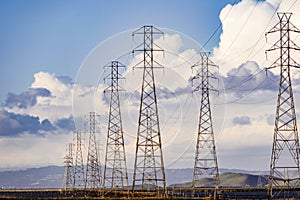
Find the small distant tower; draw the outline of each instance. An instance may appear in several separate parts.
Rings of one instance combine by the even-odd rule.
[[[156,191],[159,195],[160,191],[164,196],[166,193],[166,186],[165,173],[163,159],[161,136],[158,113],[156,93],[154,77],[154,68],[159,67],[154,58],[154,52],[164,51],[154,44],[154,35],[163,35],[163,32],[152,26],[144,26],[133,33],[133,36],[139,34],[143,36],[143,41],[137,48],[133,50],[133,53],[138,52],[143,52],[143,60],[138,64],[143,70],[143,76],[141,96],[138,124],[137,139],[135,157],[133,180],[133,191],[138,190]]]
[[[64,160],[65,166],[64,183],[64,189],[73,189],[74,185],[73,186],[74,180],[74,176],[73,159],[73,143],[68,143],[66,147],[66,156],[64,157],[65,161]]]
[[[106,152],[105,160],[104,175],[103,186],[110,188],[124,188],[128,186],[128,176],[127,172],[125,151],[122,125],[120,104],[119,95],[119,91],[123,90],[119,87],[119,80],[123,78],[120,73],[120,68],[125,68],[124,65],[117,61],[113,61],[108,65],[104,67],[112,69],[110,73],[105,79],[110,79],[110,86],[104,91],[110,91],[110,102],[109,117],[107,137]]]
[[[88,117],[89,137],[88,155],[87,162],[86,177],[85,188],[92,189],[99,189],[101,186],[101,173],[99,156],[99,152],[96,140],[96,132],[100,130],[99,125],[99,115],[98,115],[94,112],[90,112],[87,117]]]
[[[280,39],[267,51],[279,50],[280,56],[269,69],[271,68],[280,67],[280,78],[278,95],[275,122],[272,151],[270,168],[269,189],[269,196],[272,198],[280,197],[289,198],[289,191],[285,190],[280,190],[281,188],[285,188],[289,190],[300,186],[299,147],[299,140],[297,128],[297,124],[294,101],[292,87],[292,82],[290,73],[291,67],[300,68],[300,67],[292,57],[292,51],[299,51],[300,49],[291,39],[292,33],[300,33],[300,30],[293,25],[290,21],[292,13],[277,13],[280,21],[265,35],[277,32],[280,34]]]
[[[199,118],[199,122],[197,136],[197,143],[196,148],[194,168],[193,179],[193,188],[197,188],[197,181],[203,178],[213,178],[215,181],[215,186],[218,187],[219,183],[219,174],[214,136],[212,118],[210,103],[210,98],[209,91],[216,91],[210,82],[211,77],[212,78],[216,79],[215,74],[211,73],[209,67],[218,67],[209,58],[209,53],[205,52],[200,52],[200,60],[191,68],[197,67],[201,67],[197,69],[197,74],[192,78],[193,84],[197,81],[201,83],[196,85],[194,91],[201,91],[200,109]]]
[[[263,187],[262,177],[261,176],[263,175],[259,174],[258,176],[257,183],[257,187],[261,188],[262,187]]]
[[[83,153],[82,151],[83,147],[82,138],[82,134],[81,130],[76,130],[74,133],[76,137],[75,145],[76,147],[75,159],[74,174],[74,188],[84,188],[85,186],[84,166],[83,157]]]

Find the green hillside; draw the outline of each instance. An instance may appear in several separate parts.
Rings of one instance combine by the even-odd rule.
[[[264,176],[255,175],[238,173],[227,172],[220,175],[220,187],[253,187],[264,186],[268,184],[268,177],[264,175]],[[211,178],[204,178],[196,182],[196,187],[214,187],[214,180]],[[175,184],[170,185],[170,187],[190,187],[192,186],[192,182],[185,182],[187,183]]]

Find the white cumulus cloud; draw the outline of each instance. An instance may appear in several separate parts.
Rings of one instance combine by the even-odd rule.
[[[216,63],[220,65],[220,71],[225,75],[229,70],[242,64],[250,60],[257,62],[260,67],[269,67],[272,63],[273,59],[279,56],[279,54],[275,54],[270,57],[270,61],[266,61],[265,51],[274,43],[279,39],[279,35],[269,36],[268,43],[266,42],[265,35],[279,20],[277,16],[276,12],[294,12],[291,18],[291,22],[296,25],[300,23],[300,3],[288,0],[282,0],[281,2],[274,0],[275,1],[268,0],[264,1],[248,0],[243,0],[234,6],[229,4],[220,12],[220,19],[222,23],[222,31],[219,44],[213,51],[213,58]],[[299,41],[300,38],[294,37],[294,40]]]

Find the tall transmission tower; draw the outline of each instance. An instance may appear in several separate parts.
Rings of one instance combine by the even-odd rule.
[[[137,138],[135,158],[133,180],[133,191],[139,188],[143,190],[147,189],[148,191],[153,190],[159,194],[161,192],[165,195],[166,189],[165,172],[164,168],[161,137],[159,122],[157,102],[153,68],[162,67],[154,59],[154,52],[164,51],[154,44],[154,35],[163,35],[163,32],[152,26],[144,26],[133,33],[133,36],[139,34],[143,35],[143,42],[133,50],[133,53],[138,52],[143,52],[143,60],[136,65],[143,69],[143,77],[138,124]]]
[[[126,159],[124,143],[122,123],[121,116],[120,102],[119,97],[119,93],[122,89],[119,85],[119,80],[123,79],[120,73],[120,68],[125,68],[124,65],[117,61],[112,61],[109,65],[105,66],[111,69],[110,74],[104,79],[110,79],[110,85],[104,92],[108,90],[110,91],[110,100],[109,117],[107,137],[106,152],[105,160],[104,175],[103,186],[110,188],[123,188],[128,186],[128,177],[126,163]]]
[[[213,178],[215,182],[215,186],[218,187],[219,183],[219,172],[218,168],[216,150],[214,136],[212,118],[210,103],[210,91],[216,91],[213,86],[210,82],[210,79],[217,79],[215,75],[210,72],[210,67],[214,67],[219,68],[209,58],[209,52],[200,52],[200,60],[194,65],[191,67],[201,67],[197,70],[197,74],[192,79],[193,82],[196,81],[199,83],[195,87],[194,91],[201,91],[200,109],[199,118],[199,123],[198,128],[196,149],[195,158],[193,178],[193,188],[197,188],[197,182],[202,178]]]
[[[101,186],[101,169],[99,157],[99,153],[96,138],[96,134],[98,131],[99,127],[99,120],[96,119],[100,117],[95,112],[91,112],[88,114],[89,122],[88,120],[89,134],[89,144],[88,149],[87,166],[86,173],[85,188],[95,189],[99,189]]]
[[[73,143],[68,143],[66,146],[66,156],[64,157],[65,161],[64,160],[65,165],[64,182],[64,189],[73,189],[74,177],[73,154]]]
[[[280,34],[280,39],[268,50],[265,52],[276,50],[280,50],[280,56],[270,68],[280,67],[280,78],[276,112],[274,132],[271,160],[270,168],[269,191],[270,198],[272,198],[278,195],[285,196],[288,194],[284,192],[280,192],[279,188],[292,188],[299,187],[300,182],[299,153],[299,140],[298,135],[294,101],[293,97],[292,84],[290,72],[291,67],[300,68],[300,67],[291,57],[292,50],[300,50],[300,49],[290,38],[292,32],[299,33],[300,32],[290,21],[292,13],[277,13],[280,21],[265,35],[277,32]]]
[[[82,131],[80,130],[76,130],[74,133],[76,137],[75,144],[76,148],[75,157],[74,176],[74,188],[84,188],[85,186],[84,166],[83,157],[83,153],[82,149],[83,149],[82,135]]]

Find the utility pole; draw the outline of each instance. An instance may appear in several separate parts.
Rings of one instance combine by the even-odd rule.
[[[155,191],[159,194],[166,195],[166,188],[165,173],[163,159],[161,136],[159,121],[154,75],[154,70],[157,66],[162,67],[154,60],[154,52],[164,51],[154,44],[154,35],[163,35],[163,32],[152,26],[144,26],[133,33],[133,36],[141,34],[143,38],[143,42],[133,50],[133,53],[139,52],[143,52],[143,60],[136,65],[143,69],[143,76],[138,125],[136,149],[135,158],[133,180],[133,191],[138,190],[142,190]]]
[[[73,162],[73,143],[68,143],[66,146],[66,156],[64,157],[65,161],[64,160],[65,165],[64,184],[64,189],[73,189],[74,185],[73,184],[74,173]]]
[[[81,130],[77,130],[74,132],[76,139],[75,143],[76,147],[75,159],[74,174],[74,188],[84,188],[85,186],[84,166],[83,158],[83,155],[82,148],[83,150],[82,134]]]
[[[85,188],[94,189],[99,189],[101,186],[101,171],[100,167],[99,153],[97,144],[96,139],[96,134],[99,130],[99,119],[98,121],[99,116],[94,112],[90,112],[87,117],[88,117],[89,137],[88,155],[87,159],[86,180],[85,184]]]
[[[272,151],[270,169],[269,188],[269,197],[274,198],[277,196],[288,198],[289,191],[280,189],[286,189],[290,190],[296,187],[299,187],[300,182],[299,153],[299,140],[298,135],[294,101],[293,97],[292,84],[290,72],[291,67],[300,68],[300,66],[295,62],[291,56],[292,50],[300,50],[300,49],[291,39],[291,32],[300,33],[300,32],[290,21],[292,13],[277,13],[280,21],[265,35],[273,33],[279,32],[280,38],[267,52],[277,50],[280,52],[280,56],[273,64],[270,68],[280,67],[280,78],[276,112]]]
[[[103,92],[110,91],[110,100],[109,117],[107,137],[106,151],[104,173],[104,177],[103,186],[110,188],[118,188],[123,189],[128,186],[128,176],[127,171],[125,149],[124,145],[123,130],[122,125],[120,104],[119,93],[122,89],[119,85],[119,80],[123,79],[120,73],[120,68],[126,69],[124,65],[117,61],[113,61],[108,65],[104,67],[110,68],[111,72],[105,79],[110,79],[110,86]]]
[[[193,178],[193,188],[195,189],[197,186],[197,182],[202,178],[213,178],[215,182],[215,187],[218,188],[219,182],[219,174],[214,136],[212,118],[210,103],[210,98],[209,91],[216,91],[210,82],[210,79],[217,79],[215,75],[211,73],[209,67],[214,67],[219,68],[209,58],[209,53],[205,52],[200,52],[200,60],[191,68],[198,67],[196,76],[192,78],[193,83],[200,80],[200,83],[196,85],[194,91],[201,91],[200,109],[199,118],[199,122],[197,136],[197,140],[195,158]]]

